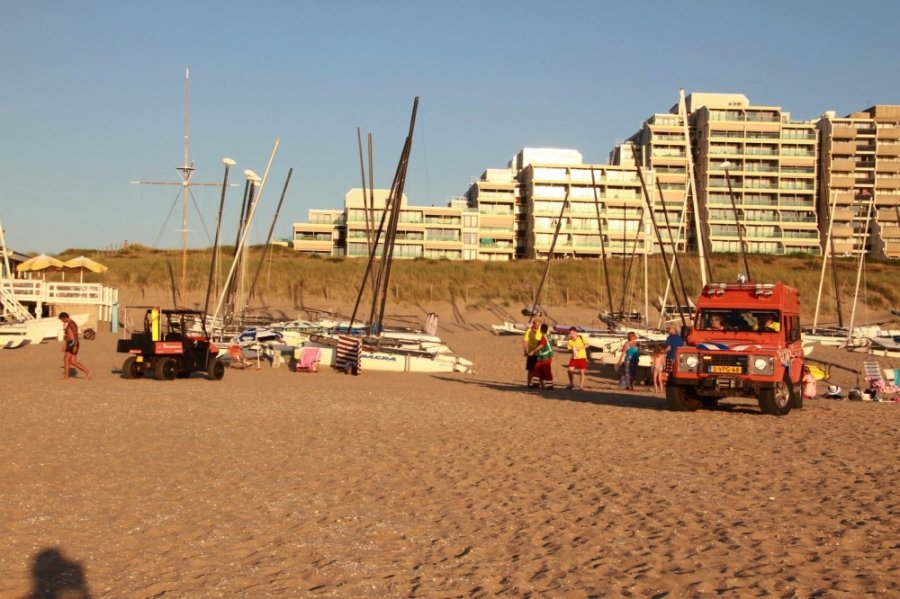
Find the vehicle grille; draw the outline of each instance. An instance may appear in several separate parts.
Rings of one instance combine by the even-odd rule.
[[[703,367],[702,369],[704,373],[724,374],[715,367],[739,367],[741,372],[724,373],[727,374],[747,374],[748,370],[748,355],[720,354],[703,354],[701,358]]]

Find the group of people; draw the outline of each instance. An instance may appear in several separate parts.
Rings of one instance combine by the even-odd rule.
[[[544,389],[554,388],[552,362],[554,351],[552,339],[549,334],[549,326],[541,321],[540,317],[535,317],[524,335],[522,342],[523,352],[526,358],[526,386]],[[587,366],[587,341],[578,331],[576,327],[570,327],[566,341],[567,349],[573,353],[567,365],[568,389],[575,389],[575,375],[578,375],[578,389],[583,391]],[[665,347],[654,352],[652,366],[654,389],[659,392],[665,391],[666,372],[670,372],[677,348],[683,345],[684,341],[674,325],[670,325],[667,330],[668,335]],[[620,386],[628,390],[633,390],[638,377],[638,369],[640,350],[636,332],[629,332],[622,346],[616,368],[622,372]]]
[[[653,384],[655,392],[664,392],[668,374],[671,370],[677,349],[685,344],[675,325],[668,325],[667,330],[667,337],[664,346],[657,346],[652,353],[651,362],[651,371]],[[636,333],[629,332],[623,345],[616,366],[617,370],[621,369],[620,386],[627,390],[633,390],[638,377],[638,370],[640,351]]]
[[[550,389],[554,387],[552,367],[552,361],[554,352],[553,341],[549,334],[549,326],[537,317],[532,320],[531,326],[525,332],[522,343],[524,354],[526,358],[526,386],[544,389]],[[587,343],[583,336],[579,334],[575,327],[571,327],[568,332],[567,342],[567,349],[572,352],[572,357],[567,366],[568,384],[566,389],[575,389],[574,374],[579,374],[578,389],[583,391],[587,366]]]

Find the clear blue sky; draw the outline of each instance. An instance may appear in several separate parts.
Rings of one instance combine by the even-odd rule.
[[[182,153],[185,68],[191,73],[191,154],[198,182],[221,182],[224,155],[236,159],[233,181],[248,167],[261,175],[276,137],[282,141],[260,207],[252,241],[263,242],[289,167],[295,168],[275,236],[289,237],[292,222],[306,221],[308,208],[339,208],[347,189],[360,185],[356,127],[374,135],[376,187],[390,185],[407,128],[414,96],[422,97],[406,189],[411,204],[440,205],[463,192],[487,168],[501,168],[523,146],[577,148],[588,162],[604,163],[613,144],[635,132],[650,114],[667,111],[677,100],[678,90],[745,93],[753,104],[782,106],[796,119],[812,119],[828,109],[844,114],[876,104],[900,104],[900,1],[701,1],[671,2],[399,0],[270,1],[3,0],[0,30],[0,216],[10,248],[20,251],[57,253],[67,248],[102,248],[128,241],[179,249],[181,208],[177,187],[136,186],[129,180],[177,180]],[[210,246],[220,194],[213,188],[194,188],[202,220],[192,202],[188,218],[190,247]],[[229,190],[223,232],[233,241],[242,187]]]

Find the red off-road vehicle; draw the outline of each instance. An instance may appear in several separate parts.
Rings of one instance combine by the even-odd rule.
[[[730,396],[756,397],[763,414],[786,415],[793,408],[802,408],[801,379],[804,360],[801,342],[800,307],[797,290],[783,284],[745,283],[716,283],[706,285],[698,301],[692,328],[685,332],[685,345],[677,350],[666,388],[667,405],[673,411],[693,411],[700,407],[714,408],[720,399]]]
[[[205,327],[203,311],[182,309],[166,310],[152,308],[146,311],[143,332],[133,333],[130,339],[119,339],[116,351],[130,354],[123,364],[122,370],[124,378],[141,378],[148,371],[153,371],[159,380],[169,380],[188,377],[194,372],[203,372],[212,380],[222,380],[225,369],[223,362],[217,357],[218,349],[210,340]]]

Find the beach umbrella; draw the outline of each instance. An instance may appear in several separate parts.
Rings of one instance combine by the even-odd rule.
[[[88,271],[96,273],[102,273],[107,271],[108,267],[82,255],[66,261],[62,263],[64,272],[73,272],[78,271],[81,276],[81,282],[83,282],[83,275],[85,271]]]
[[[63,266],[63,262],[45,254],[40,254],[29,259],[23,262],[16,267],[17,272],[34,272],[46,270],[60,270]]]

